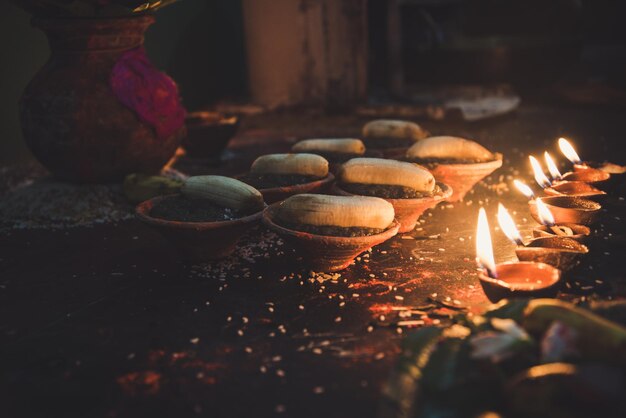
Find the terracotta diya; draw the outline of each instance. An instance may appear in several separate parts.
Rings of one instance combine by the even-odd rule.
[[[347,268],[357,256],[368,249],[389,239],[397,234],[400,224],[395,220],[381,233],[356,237],[321,235],[297,230],[281,225],[277,221],[278,206],[283,202],[273,204],[266,208],[262,217],[264,224],[277,233],[293,246],[297,253],[302,256],[303,262],[316,270],[333,272]]]
[[[548,197],[543,197],[528,201],[531,214],[535,220],[542,224],[541,218],[538,216],[537,203],[539,201],[549,209],[553,216],[555,224],[565,224],[570,223],[584,225],[591,225],[596,221],[602,207],[599,203],[590,200],[577,197],[563,196],[552,196]]]
[[[561,285],[561,275],[560,270],[550,265],[540,262],[510,262],[496,265],[494,259],[489,226],[484,208],[480,208],[476,236],[476,252],[478,264],[482,267],[478,277],[483,290],[490,301],[495,303],[504,298],[551,297],[556,295]]]
[[[533,235],[535,238],[550,237],[557,237],[561,236],[583,243],[588,239],[591,231],[589,227],[583,225],[568,223],[558,224],[552,226],[542,225],[533,229]]]
[[[415,227],[419,218],[425,211],[434,207],[441,202],[449,199],[453,192],[452,188],[442,183],[436,182],[442,192],[428,197],[419,198],[391,199],[385,198],[385,200],[392,204],[394,208],[396,218],[400,225],[397,233],[406,233],[412,231]],[[346,196],[353,196],[355,195],[342,189],[338,184],[334,184],[332,189],[335,194]]]
[[[562,196],[579,197],[599,202],[604,200],[607,195],[603,190],[601,190],[586,182],[580,181],[560,181],[552,184],[552,186],[544,188],[544,193],[549,196]]]
[[[611,176],[610,174],[604,171],[592,168],[588,168],[588,169],[577,171],[565,173],[562,177],[561,182],[557,182],[556,184],[563,182],[583,182],[595,187],[601,189],[606,187]]]
[[[150,215],[154,206],[162,200],[176,198],[177,194],[152,198],[139,204],[136,208],[136,212],[140,220],[157,230],[176,247],[184,258],[193,261],[205,261],[223,258],[228,256],[235,250],[237,243],[243,234],[255,225],[259,224],[262,216],[262,211],[243,217],[227,221],[199,222],[188,222],[169,220],[154,217]]]
[[[517,256],[520,261],[529,261],[545,263],[557,268],[563,271],[567,271],[576,266],[581,256],[589,252],[588,248],[579,242],[570,238],[558,236],[537,238],[531,241],[524,246],[518,246],[515,251]]]

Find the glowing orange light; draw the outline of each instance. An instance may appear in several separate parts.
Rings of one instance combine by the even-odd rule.
[[[534,199],[534,193],[531,188],[524,183],[519,180],[515,179],[513,183],[517,189],[529,199]]]
[[[518,229],[517,228],[513,219],[505,207],[499,202],[498,207],[497,217],[500,227],[505,235],[513,242],[519,245],[523,245],[523,241]]]
[[[480,208],[478,219],[476,237],[476,259],[479,266],[486,269],[489,276],[495,278],[496,276],[496,269],[489,226],[484,208]]]
[[[539,186],[543,188],[550,187],[551,183],[545,175],[541,166],[537,159],[533,156],[529,156],[529,158],[533,171],[535,179]]]
[[[561,151],[567,159],[571,161],[572,163],[576,164],[581,162],[580,158],[575,150],[568,140],[564,138],[558,138],[558,144]]]
[[[554,226],[555,222],[554,218],[548,207],[538,198],[536,201],[537,210],[537,214],[541,223],[548,226]]]
[[[550,154],[546,151],[545,153],[544,151],[544,158],[549,171],[551,176],[553,180],[560,180],[562,176],[555,163]]]

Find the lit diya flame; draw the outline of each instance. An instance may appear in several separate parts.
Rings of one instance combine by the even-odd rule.
[[[531,188],[524,183],[519,180],[515,179],[513,183],[517,189],[529,199],[534,199],[534,193]]]
[[[546,151],[545,153],[544,151],[544,158],[546,162],[548,169],[553,180],[559,180],[563,177],[562,176],[550,154]]]
[[[518,245],[523,246],[523,241],[518,229],[517,228],[513,219],[505,207],[500,203],[498,205],[497,219],[501,229],[508,239]]]
[[[528,156],[533,170],[535,180],[536,180],[540,187],[545,188],[551,186],[551,183],[544,173],[538,160],[533,156]]]
[[[537,215],[539,219],[542,224],[550,227],[555,225],[555,220],[552,214],[549,209],[541,200],[542,199],[537,199],[536,202],[537,211]]]
[[[563,138],[558,138],[558,144],[561,151],[569,161],[570,161],[574,164],[580,164],[581,160],[577,153],[573,147],[567,139]]]
[[[485,209],[480,207],[478,219],[476,237],[476,260],[479,266],[480,267],[485,269],[489,277],[493,278],[497,277],[490,232]]]

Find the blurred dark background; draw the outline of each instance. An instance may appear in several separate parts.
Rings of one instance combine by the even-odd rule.
[[[391,100],[410,101],[412,91],[421,86],[489,83],[505,83],[512,86],[523,100],[553,100],[564,106],[624,106],[626,99],[626,5],[617,0],[339,0],[344,19],[358,23],[352,33],[332,34],[354,50],[362,49],[363,54],[354,53],[351,63],[364,63],[366,77],[360,74],[349,75],[357,86],[350,90],[351,104],[368,100]],[[289,56],[290,48],[300,44],[287,44],[299,29],[308,30],[317,17],[311,14],[322,0],[235,0],[181,0],[157,13],[157,22],[147,33],[146,47],[153,62],[172,76],[179,84],[185,106],[190,110],[211,106],[218,102],[259,103],[269,108],[302,104],[328,105],[328,101],[316,99],[340,89],[343,72],[327,75],[329,92],[316,93],[314,89],[292,94],[258,87],[263,62],[279,71],[287,63],[303,58]],[[49,52],[44,33],[30,27],[28,14],[11,3],[3,2],[0,14],[0,50],[3,56],[0,77],[0,163],[15,162],[28,156],[19,127],[17,103],[24,87],[48,57]],[[293,25],[279,25],[289,18],[290,9],[278,18],[272,8],[295,4]],[[271,27],[275,42],[261,42],[254,31]],[[328,71],[348,65],[344,61],[331,65],[328,57]],[[333,26],[322,16],[323,30],[333,32]],[[360,82],[367,88],[366,98],[359,91]],[[300,85],[288,85],[292,91],[303,90]],[[255,51],[245,50],[252,42]]]

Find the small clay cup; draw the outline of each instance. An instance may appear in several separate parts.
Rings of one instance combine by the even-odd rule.
[[[609,179],[599,186],[606,191],[612,191],[624,186],[626,175],[626,167],[616,164],[608,162],[601,163],[591,162],[585,162],[587,163],[574,164],[573,169],[575,173],[581,172],[589,170],[598,171],[609,174]]]
[[[324,193],[329,191],[335,178],[333,174],[329,172],[329,173],[325,178],[306,183],[286,186],[262,189],[258,189],[261,193],[266,203],[270,204],[282,201],[291,196],[306,193]]]
[[[583,243],[589,238],[591,231],[589,227],[583,225],[568,223],[563,224],[559,224],[556,226],[563,226],[567,227],[571,229],[574,235],[564,235],[563,237],[571,239]],[[542,225],[533,229],[533,237],[537,238],[550,237],[558,237],[561,235],[556,235],[547,225]]]
[[[496,159],[492,161],[482,163],[464,164],[435,164],[431,170],[430,166],[426,166],[432,173],[437,181],[446,184],[452,188],[453,192],[451,196],[447,199],[450,203],[462,200],[469,191],[480,181],[502,166],[502,154],[496,153]]]
[[[565,196],[578,197],[600,202],[606,198],[607,193],[595,187],[588,183],[581,181],[561,181],[553,183],[553,185],[544,189],[544,194],[551,196]]]
[[[592,225],[597,219],[602,207],[599,203],[586,199],[575,197],[561,196],[538,197],[550,210],[554,218],[556,224],[563,224],[570,223],[584,225]],[[538,222],[542,223],[538,216],[535,199],[528,202],[532,217]]]
[[[396,220],[401,224],[397,233],[407,233],[414,229],[418,219],[426,210],[434,207],[439,203],[449,198],[453,192],[452,188],[438,181],[437,185],[441,188],[442,193],[428,197],[408,199],[391,199],[383,198],[394,206],[395,216]],[[352,196],[355,195],[344,190],[338,184],[334,184],[332,189],[334,194],[346,196]]]
[[[218,112],[202,111],[189,113],[186,118],[187,136],[182,142],[188,156],[196,158],[207,158],[218,159],[232,137],[236,134],[239,124],[239,118],[236,116],[228,116]]]
[[[493,304],[503,299],[512,298],[532,298],[555,297],[561,286],[561,271],[550,265],[544,263],[528,262],[511,262],[496,265],[498,279],[490,278],[484,270],[479,273],[479,281],[487,297]]]
[[[235,249],[237,243],[243,234],[256,224],[260,223],[262,211],[253,214],[248,216],[229,221],[207,222],[186,222],[169,220],[152,217],[150,213],[152,209],[159,201],[175,197],[178,195],[169,195],[156,197],[141,203],[136,207],[136,212],[140,220],[154,228],[172,243],[186,260],[197,262],[208,261],[228,257]]]
[[[598,169],[592,168],[588,168],[566,173],[562,177],[561,181],[554,184],[567,181],[574,182],[574,181],[587,183],[597,188],[604,190],[608,185],[608,181],[612,175],[604,171]]]
[[[266,208],[263,214],[263,222],[271,229],[281,236],[294,247],[296,251],[311,268],[315,270],[332,272],[345,269],[352,263],[355,257],[368,249],[389,239],[397,234],[400,225],[396,220],[384,231],[378,234],[360,237],[345,237],[317,235],[305,232],[289,229],[278,224],[274,220],[275,209],[279,203],[275,203]]]
[[[557,268],[562,271],[567,271],[576,266],[581,256],[589,252],[588,248],[584,245],[575,240],[565,237],[558,236],[548,237],[536,238],[524,246],[517,247],[515,251],[517,256],[520,261],[528,261],[545,263]]]

